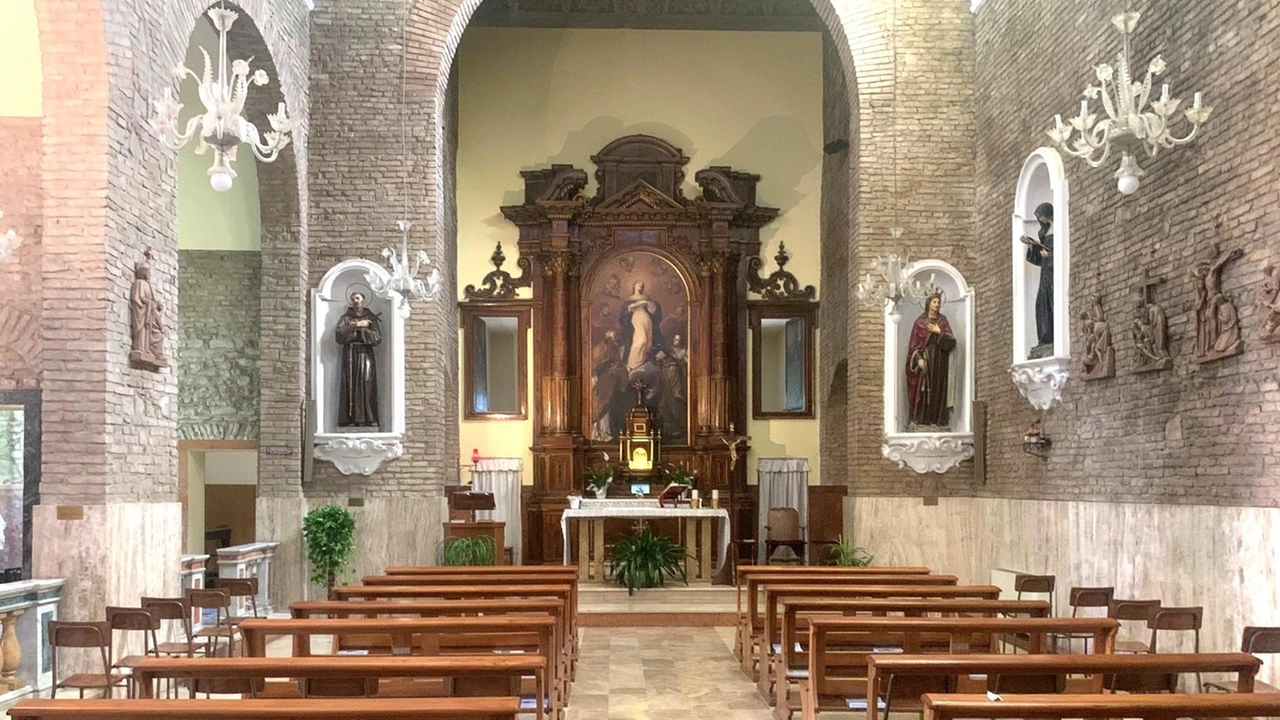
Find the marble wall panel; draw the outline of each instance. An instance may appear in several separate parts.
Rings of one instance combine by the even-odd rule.
[[[363,506],[349,508],[356,521],[356,550],[352,560],[352,569],[341,581],[356,581],[363,575],[382,573],[389,564],[434,564],[436,548],[442,538],[442,523],[448,514],[444,497],[367,497]],[[257,540],[280,542],[275,561],[272,594],[273,605],[280,608],[297,599],[324,597],[323,589],[308,582],[310,570],[301,536],[302,518],[309,509],[333,503],[346,504],[347,498],[297,498],[259,498],[257,502]]]
[[[875,554],[877,564],[924,564],[939,572],[956,574],[965,582],[989,583],[994,568],[1057,576],[1056,604],[1065,613],[1071,586],[1114,586],[1118,598],[1159,598],[1166,606],[1197,605],[1205,608],[1201,647],[1205,652],[1238,650],[1243,626],[1280,624],[1280,513],[1279,509],[974,498],[941,498],[936,506],[924,506],[920,498],[860,497],[846,499],[846,533]],[[1189,638],[1173,636],[1161,639],[1161,651],[1191,650]],[[1280,678],[1280,668],[1266,667],[1262,678],[1271,683]],[[1145,629],[1127,628],[1125,635],[1146,640]]]

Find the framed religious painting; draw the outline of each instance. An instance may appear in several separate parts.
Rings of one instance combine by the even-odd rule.
[[[690,285],[683,271],[668,256],[650,248],[630,249],[598,262],[584,287],[584,330],[587,361],[588,391],[584,393],[588,436],[595,443],[615,442],[623,430],[628,410],[639,402],[649,408],[664,444],[683,445],[689,442],[689,369]]]

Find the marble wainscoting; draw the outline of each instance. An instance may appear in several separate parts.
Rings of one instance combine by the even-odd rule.
[[[177,597],[181,594],[182,506],[177,502],[62,506],[38,505],[33,508],[33,573],[36,578],[65,578],[58,617],[69,620],[103,620],[106,606],[138,606],[141,597]],[[73,659],[65,664],[64,671],[88,670],[98,662],[81,653],[79,666]],[[140,639],[135,638],[137,647],[125,646],[121,640],[115,649],[115,657],[141,651]]]
[[[388,565],[434,564],[436,549],[442,537],[442,523],[447,515],[447,505],[444,497],[365,497],[363,507],[348,507],[356,522],[356,549],[352,565],[353,569],[344,581],[355,581],[363,575],[381,574]],[[310,570],[301,536],[302,518],[310,509],[336,503],[345,504],[346,498],[259,498],[257,502],[257,538],[279,542],[273,566],[272,605],[279,609],[287,608],[289,602],[303,598],[317,599],[323,597],[324,589],[308,582]]]
[[[1159,599],[1167,606],[1203,606],[1202,651],[1238,651],[1244,625],[1280,625],[1280,509],[1206,506],[968,498],[940,498],[938,506],[924,506],[920,498],[860,497],[845,499],[845,532],[874,554],[876,564],[928,565],[936,571],[956,574],[965,582],[991,583],[993,569],[1056,575],[1056,607],[1068,615],[1068,596],[1071,586],[1115,586],[1117,598]],[[1190,639],[1173,632],[1167,645],[1162,634],[1161,652],[1191,651]],[[1273,684],[1280,680],[1280,664],[1267,663],[1261,678]],[[1121,634],[1146,641],[1146,630],[1134,627]]]

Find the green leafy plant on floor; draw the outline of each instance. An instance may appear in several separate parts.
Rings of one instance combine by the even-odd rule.
[[[874,558],[865,548],[854,545],[851,539],[840,536],[835,544],[831,546],[830,552],[835,565],[851,567],[865,567],[870,565]]]
[[[638,588],[664,587],[666,578],[679,578],[687,584],[687,577],[684,569],[685,549],[667,538],[657,535],[646,525],[638,532],[623,538],[614,545],[609,568],[618,584],[627,587],[630,595]]]
[[[449,537],[442,542],[437,553],[437,564],[444,566],[491,566],[496,564],[497,548],[493,538],[486,536],[471,536],[469,537]]]
[[[338,574],[346,570],[354,549],[355,520],[347,509],[336,505],[330,505],[311,510],[303,519],[303,536],[308,558],[313,570],[310,581],[326,588],[326,596],[331,596]]]

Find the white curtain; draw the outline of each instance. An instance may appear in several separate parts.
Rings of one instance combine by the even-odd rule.
[[[810,468],[807,458],[760,458],[757,463],[759,490],[757,533],[757,564],[765,564],[765,542],[768,511],[773,508],[790,507],[797,510],[802,530],[808,534],[807,491]],[[807,562],[808,548],[806,544],[805,551]]]
[[[512,564],[522,564],[522,514],[521,510],[522,460],[518,458],[481,458],[472,470],[472,491],[492,493],[495,499],[495,509],[491,511],[476,511],[476,519],[481,521],[504,522],[504,544],[512,549]]]

